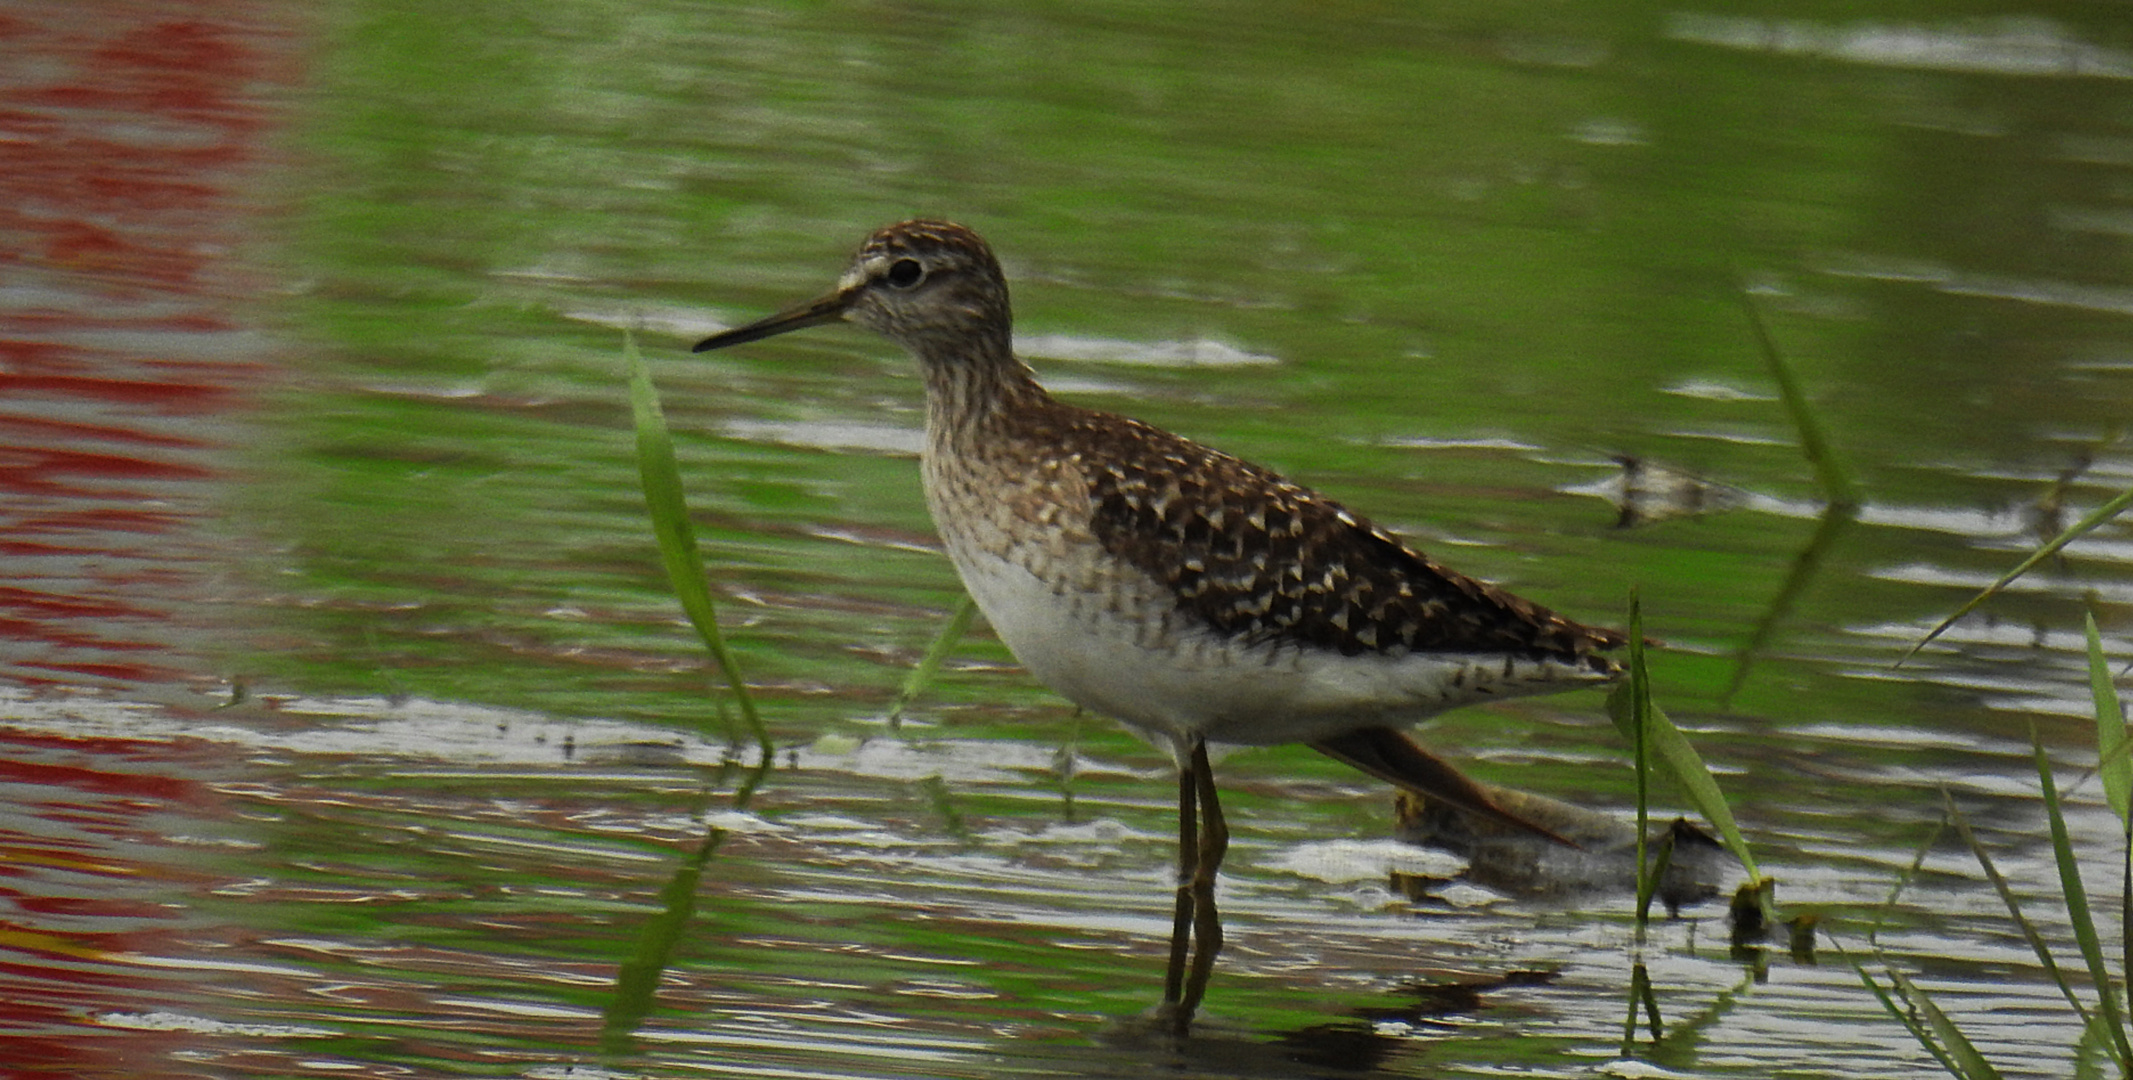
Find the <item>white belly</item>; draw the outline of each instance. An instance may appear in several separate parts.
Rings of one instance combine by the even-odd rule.
[[[1003,558],[966,550],[949,546],[966,587],[996,632],[1027,669],[1045,685],[1087,709],[1119,719],[1159,743],[1197,736],[1219,742],[1253,745],[1305,742],[1362,727],[1409,723],[1470,701],[1520,693],[1515,684],[1540,675],[1515,670],[1510,684],[1497,681],[1506,666],[1502,657],[1457,654],[1355,655],[1289,645],[1247,645],[1218,636],[1181,611],[1152,579],[1117,581],[1094,591],[1072,588]],[[1562,688],[1560,675],[1530,688]]]

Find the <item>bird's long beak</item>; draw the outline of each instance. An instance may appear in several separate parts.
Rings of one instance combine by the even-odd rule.
[[[692,352],[702,352],[756,341],[787,332],[842,319],[860,294],[858,289],[840,289],[811,302],[739,327],[727,330],[702,340],[692,348]]]

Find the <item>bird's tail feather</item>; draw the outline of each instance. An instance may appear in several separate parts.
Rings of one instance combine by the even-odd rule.
[[[1576,849],[1581,845],[1498,804],[1484,788],[1398,730],[1384,726],[1357,730],[1309,743],[1312,748],[1372,776],[1419,795],[1442,802],[1461,811],[1523,830]]]

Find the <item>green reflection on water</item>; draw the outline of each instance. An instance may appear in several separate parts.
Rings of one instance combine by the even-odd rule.
[[[1607,506],[1557,490],[1606,475],[1608,453],[1649,454],[1774,498],[1809,501],[1815,491],[1731,289],[1733,266],[1767,294],[1770,328],[1882,505],[1993,509],[2022,502],[2067,451],[2061,436],[2124,413],[2126,386],[2107,375],[2039,392],[2070,356],[2123,347],[2116,311],[1987,300],[1896,272],[2122,281],[2124,244],[2038,225],[2049,206],[2106,200],[2123,170],[2073,166],[2039,146],[2123,107],[2120,87],[1808,61],[1684,41],[1641,5],[1553,8],[1241,5],[1219,15],[1139,4],[1026,5],[982,12],[918,5],[487,4],[453,10],[369,4],[336,11],[303,114],[282,266],[296,283],[278,313],[308,354],[242,508],[263,541],[268,627],[227,661],[267,686],[502,704],[564,718],[621,717],[688,731],[704,722],[713,678],[674,619],[634,485],[618,329],[643,318],[706,552],[737,619],[730,636],[782,748],[868,731],[958,595],[903,454],[825,448],[822,425],[916,429],[918,388],[906,359],[856,333],[773,342],[708,362],[682,353],[693,333],[814,294],[868,228],[919,211],[963,218],[987,233],[1008,263],[1024,332],[1145,342],[1209,339],[1280,363],[1182,368],[1045,361],[1045,378],[1325,488],[1450,562],[1586,619],[1609,622],[1638,583],[1657,635],[1681,647],[1658,661],[1662,692],[1710,758],[1739,769],[1748,817],[1808,834],[1884,795],[1873,776],[1948,753],[1845,748],[1809,803],[1794,777],[1830,750],[1788,728],[1821,722],[1988,733],[1995,715],[1945,686],[1846,677],[1888,647],[1844,628],[1928,617],[1949,596],[1873,572],[1909,562],[1996,570],[2005,560],[1958,535],[1871,523],[1846,531],[1722,716],[1734,663],[1814,529],[1801,513],[1743,512],[1618,534]],[[1019,936],[967,907],[883,915],[880,902],[795,899],[792,877],[833,890],[840,871],[916,905],[864,857],[756,849],[730,858],[675,1009],[737,1007],[711,985],[730,976],[793,1002],[817,995],[948,1024],[970,1012],[900,988],[938,965],[875,957],[901,950],[978,962],[969,980],[1018,1023],[1062,1025],[1134,1012],[1152,997],[1120,956],[1133,932],[1084,951]],[[1594,699],[1448,717],[1429,734],[1527,787],[1621,806],[1629,779]],[[920,707],[945,735],[1051,749],[1074,738],[1075,722],[981,633]],[[1294,797],[1281,784],[1346,782],[1331,764],[1274,750],[1232,758],[1238,820],[1268,836],[1359,835],[1383,828],[1377,803]],[[567,929],[511,939],[611,964],[668,866],[632,864],[598,896],[528,902]],[[903,779],[778,773],[776,814],[828,807],[905,826],[903,843],[954,843]],[[1299,1001],[1282,974],[1241,967],[1217,975],[1215,1007],[1254,1032],[1297,1031],[1342,1007]],[[1116,864],[1161,866],[1164,783],[1111,776],[1076,782],[1079,804],[1145,831]],[[1037,828],[1059,807],[1047,777],[955,789],[965,820]],[[572,801],[682,810],[694,780],[655,790],[583,780]],[[464,864],[417,844],[352,872],[452,878]],[[1467,1059],[1546,1060],[1563,1042],[1493,1029]],[[1094,723],[1079,743],[1090,756],[1154,770],[1157,756]],[[1903,846],[1901,810],[1846,826],[1863,847]],[[483,932],[455,908],[438,934],[478,950]],[[2067,619],[2046,596],[2011,608],[2016,618]],[[597,1009],[597,979],[548,994]],[[522,888],[531,866],[511,862],[485,887]],[[651,851],[678,853],[694,834],[672,830]],[[531,799],[556,781],[497,781]]]

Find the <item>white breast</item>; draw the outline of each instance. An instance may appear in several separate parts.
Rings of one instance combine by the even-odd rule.
[[[1039,681],[1083,707],[1124,722],[1160,744],[1196,735],[1217,742],[1251,745],[1305,742],[1361,727],[1411,723],[1467,702],[1566,688],[1566,666],[1494,655],[1430,654],[1344,656],[1331,650],[1272,644],[1243,645],[1198,625],[1152,580],[1118,581],[1092,592],[1069,589],[1060,577],[1042,576],[1012,560],[951,544],[950,549],[966,587],[1001,639]]]

